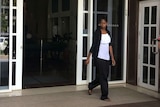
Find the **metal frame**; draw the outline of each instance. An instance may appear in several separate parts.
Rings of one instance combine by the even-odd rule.
[[[23,69],[22,71],[23,63],[22,59],[23,57],[23,0],[17,0],[17,26],[16,26],[18,30],[17,31],[17,36],[16,40],[17,39],[16,47],[17,51],[16,49],[17,53],[16,56],[17,60],[16,58],[17,62],[16,62],[18,66],[17,68],[16,66],[16,84],[15,88],[16,90],[21,89],[22,89],[22,73]],[[14,91],[14,88],[13,89]]]

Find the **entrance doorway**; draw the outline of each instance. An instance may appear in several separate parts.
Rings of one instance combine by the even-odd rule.
[[[104,17],[109,20],[108,21],[108,29],[110,32],[113,38],[113,46],[115,57],[117,64],[115,67],[110,67],[110,72],[109,79],[110,83],[125,83],[126,73],[126,69],[125,65],[126,61],[126,47],[126,39],[125,39],[127,35],[125,33],[127,29],[126,23],[125,18],[126,20],[126,14],[124,14],[125,8],[125,0],[78,0],[78,22],[77,41],[77,69],[76,67],[77,73],[77,79],[76,84],[86,84],[96,78],[95,77],[96,73],[96,69],[93,63],[90,63],[87,67],[85,64],[86,58],[87,60],[87,55],[92,44],[93,34],[93,32],[97,29],[99,20],[103,17]],[[90,62],[94,62],[92,60],[92,58]]]
[[[160,32],[159,27],[160,29],[160,3],[158,0],[156,1],[148,1],[140,2],[140,7],[139,30],[139,49],[138,66],[138,85],[152,90],[158,91],[158,87],[159,63],[159,54],[155,54],[152,52],[152,48],[155,48],[153,49],[154,51],[158,50],[158,44],[156,43],[155,42],[152,46],[152,40],[158,37]]]
[[[23,88],[42,87],[47,86],[68,85],[75,84],[76,74],[76,34],[76,29],[77,1],[75,0],[24,0],[24,51],[23,80]]]

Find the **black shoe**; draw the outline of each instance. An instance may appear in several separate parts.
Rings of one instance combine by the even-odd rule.
[[[92,95],[92,90],[88,90],[88,94],[91,95]]]
[[[108,98],[101,98],[103,97],[99,98],[104,101],[111,101],[110,98],[106,97]]]

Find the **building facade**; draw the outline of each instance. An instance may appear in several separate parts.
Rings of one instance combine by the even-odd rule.
[[[1,13],[0,22],[0,66],[0,92],[3,92],[27,88],[51,86],[66,85],[82,85],[87,83],[95,78],[96,69],[92,60],[91,62],[87,67],[85,64],[86,57],[92,43],[93,33],[98,26],[98,22],[102,17],[106,17],[108,21],[108,30],[110,31],[113,38],[113,45],[115,57],[117,63],[116,67],[110,67],[110,73],[109,78],[110,84],[127,83],[147,88],[158,92],[160,88],[159,63],[159,54],[155,53],[158,49],[158,43],[151,40],[158,37],[160,33],[160,0],[46,0],[1,0],[0,5]]]

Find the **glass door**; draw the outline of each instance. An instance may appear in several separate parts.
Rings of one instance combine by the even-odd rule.
[[[22,43],[23,27],[23,1],[21,0],[1,0],[0,3],[0,90],[12,91],[13,90],[22,89]],[[17,66],[18,64],[18,68]]]
[[[9,0],[1,0],[0,3],[0,91],[5,90],[9,90]]]
[[[35,0],[27,0],[25,1],[24,10],[24,29],[25,31],[23,37],[24,35],[24,58],[23,81],[23,88],[43,87],[48,86],[71,85],[75,84],[76,72],[76,45],[77,33],[76,24],[77,26],[75,15],[76,17],[77,11],[77,0],[43,0],[39,1]],[[35,11],[35,7],[37,8]]]
[[[139,49],[138,66],[138,85],[143,87],[157,91],[158,91],[158,87],[159,63],[159,54],[154,54],[152,51],[152,40],[158,37],[159,36],[160,16],[160,3],[155,1],[149,1],[147,2],[140,2],[140,8],[139,29]],[[158,44],[156,41],[153,45],[154,51],[157,51],[158,49]]]
[[[89,80],[90,82],[92,79],[92,66],[91,62],[88,66],[88,68],[85,64],[86,58],[87,58],[87,54],[89,50],[92,43],[93,31],[93,0],[78,0],[78,9],[77,30],[77,67],[76,84],[87,84]]]
[[[127,56],[123,55],[126,53],[123,51],[125,46],[124,47],[125,39],[124,41],[125,37],[124,32],[125,32],[123,26],[124,28],[124,22],[125,18],[124,13],[125,0],[93,0],[93,25],[93,31],[95,31],[97,29],[100,19],[104,17],[107,19],[108,23],[107,29],[109,30],[112,37],[113,46],[114,54],[116,60],[116,64],[117,63],[115,67],[110,66],[109,78],[108,78],[110,82],[112,82],[123,81],[125,77],[125,72],[123,67],[124,65],[122,64],[126,61],[123,59]],[[94,80],[96,70],[94,70],[95,68],[93,63],[93,78]]]
[[[92,44],[93,34],[93,32],[97,29],[99,20],[103,17],[104,17],[109,20],[108,21],[108,29],[110,32],[113,38],[113,42],[114,46],[113,45],[115,56],[115,60],[116,58],[117,63],[116,67],[110,67],[110,75],[109,80],[112,81],[120,82],[124,82],[125,74],[125,70],[123,73],[123,64],[125,60],[123,60],[123,55],[125,55],[125,53],[123,47],[126,41],[124,41],[125,29],[122,27],[126,26],[124,20],[124,10],[125,0],[78,0],[78,19],[77,30],[78,28],[77,37],[77,84],[87,84],[88,82],[93,80],[95,76],[96,69],[92,63],[93,61],[91,60],[89,65],[85,66],[85,61],[87,57],[87,54]]]

